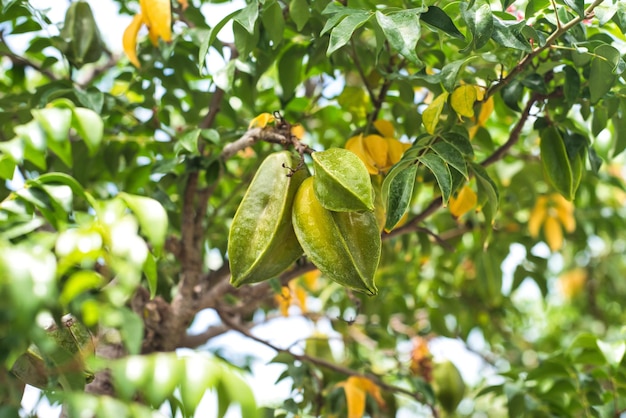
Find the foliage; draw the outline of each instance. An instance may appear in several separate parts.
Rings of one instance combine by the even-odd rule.
[[[274,349],[294,392],[280,405],[264,405],[267,416],[394,416],[401,410],[430,417],[442,415],[441,392],[432,390],[434,359],[428,347],[443,338],[454,339],[481,358],[486,373],[466,380],[465,398],[454,413],[460,416],[617,416],[626,409],[626,335],[623,329],[625,203],[623,152],[626,147],[626,89],[625,82],[626,3],[615,0],[389,1],[251,0],[213,25],[206,22],[217,2],[115,1],[121,17],[136,16],[123,34],[123,45],[106,45],[91,8],[80,0],[71,2],[61,23],[24,0],[1,0],[0,15],[0,221],[0,414],[19,414],[24,381],[40,384],[49,400],[65,405],[69,416],[151,416],[161,404],[190,417],[207,389],[216,392],[219,417],[235,402],[246,417],[262,414],[237,369],[247,364],[198,353],[184,357],[174,351],[181,347],[197,348],[211,338],[231,330]],[[305,256],[261,283],[231,287],[227,247],[230,224],[261,162],[284,147],[315,171],[337,181],[333,148],[346,148],[361,160],[365,191],[357,197],[371,226],[367,234],[340,234],[352,238],[345,248],[383,240],[370,296],[354,293],[334,282],[326,266],[321,275]],[[272,322],[278,313],[332,324],[332,336],[319,333],[286,349],[256,336],[254,326]],[[58,330],[69,315],[98,338],[96,357]],[[216,312],[221,320],[199,335],[188,334],[189,323],[205,308]],[[352,190],[349,174],[341,179],[344,194]],[[346,204],[331,193],[327,204]],[[336,245],[326,236],[321,248]]]

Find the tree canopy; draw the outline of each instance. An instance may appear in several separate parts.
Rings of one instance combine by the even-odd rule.
[[[68,416],[153,416],[165,404],[173,415],[192,416],[206,391],[215,392],[218,417],[236,403],[245,417],[347,416],[352,417],[433,416],[620,416],[626,409],[626,333],[624,329],[626,197],[623,151],[626,147],[626,3],[616,0],[523,0],[475,1],[265,0],[232,3],[233,12],[216,22],[211,15],[221,1],[111,0],[129,26],[117,28],[122,44],[109,45],[88,1],[69,1],[64,18],[58,21],[26,0],[1,0],[0,5],[0,359],[0,416],[25,415],[21,402],[25,383],[37,387]],[[244,378],[252,360],[225,357],[202,348],[206,342],[229,331],[273,349],[292,393],[279,404],[259,404]],[[258,336],[254,328],[285,316],[331,325],[333,334],[318,331],[287,348]],[[486,373],[463,382],[460,358],[432,358],[433,342],[453,340],[480,358]],[[221,319],[198,334],[188,332],[191,322],[206,309]]]

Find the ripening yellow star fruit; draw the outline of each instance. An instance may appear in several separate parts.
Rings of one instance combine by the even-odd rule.
[[[548,245],[552,251],[557,251],[562,248],[564,237],[564,231],[568,233],[574,232],[576,225],[574,215],[574,207],[573,203],[567,200],[561,195],[557,193],[540,196],[537,200],[529,218],[528,227],[530,235],[534,238],[538,237],[542,226],[545,239]]]
[[[448,207],[453,216],[457,218],[462,216],[476,206],[477,202],[477,196],[473,189],[466,183],[456,196],[450,197]]]
[[[138,32],[143,25],[147,26],[152,44],[156,46],[159,38],[166,42],[170,42],[172,38],[171,25],[171,7],[170,0],[140,0],[140,12],[136,14],[130,24],[123,33],[123,49],[131,63],[139,68],[140,64],[136,54],[137,38]]]
[[[402,155],[411,145],[407,143],[402,143],[394,137],[394,131],[393,126],[390,122],[383,120],[376,120],[373,125],[380,134],[372,134],[364,136],[363,134],[350,138],[346,143],[345,148],[353,152],[362,160],[370,174],[374,175],[386,173],[391,167],[401,159]]]

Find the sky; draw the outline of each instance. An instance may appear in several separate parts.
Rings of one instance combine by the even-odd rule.
[[[275,352],[269,348],[234,332],[229,332],[210,341],[204,348],[211,350],[219,349],[233,359],[242,358],[252,355],[258,359],[252,363],[252,374],[246,378],[253,390],[260,405],[279,405],[289,394],[290,384],[287,380],[275,385],[276,380],[285,368],[280,365],[267,365],[268,361],[275,357]],[[329,335],[333,334],[329,321],[321,321],[315,325],[298,314],[298,308],[292,306],[290,318],[279,318],[255,328],[254,334],[280,347],[296,347],[316,330]],[[466,350],[462,343],[450,339],[438,338],[431,342],[430,348],[436,360],[450,359],[456,364],[468,385],[475,384],[486,375],[494,374],[494,370],[488,367],[480,357]],[[117,4],[111,0],[88,0],[94,12],[95,18],[104,40],[110,50],[121,55],[123,30],[130,22],[132,17],[118,14]],[[246,5],[242,0],[224,3],[205,5],[207,9],[204,14],[208,20],[210,25],[214,25],[231,12]],[[28,410],[36,409],[40,416],[46,418],[58,415],[58,408],[52,408],[44,401],[38,403],[40,391],[29,387],[24,396],[24,403]],[[68,1],[30,0],[32,6],[43,10],[48,9],[47,15],[53,23],[62,23]],[[209,325],[219,323],[219,319],[214,311],[208,310],[200,313],[190,328],[191,333],[202,332]],[[504,287],[510,286],[513,271],[525,254],[514,250],[503,265],[505,272]],[[197,416],[210,417],[215,415],[214,404],[215,396],[207,395],[200,407]],[[15,36],[7,36],[7,42],[14,51],[25,50],[30,34]],[[524,284],[518,293],[530,300],[540,298],[540,293],[533,281]],[[470,335],[470,341],[475,350],[484,347],[484,341],[480,335]],[[220,40],[232,41],[232,29],[227,25],[220,34]],[[416,417],[420,410],[404,409],[398,416],[402,418]],[[214,69],[223,62],[216,55],[209,55],[209,68]],[[49,35],[55,35],[57,28],[47,28]],[[230,418],[239,416],[237,409],[229,413]],[[408,352],[411,347],[407,345],[398,349]],[[342,348],[334,345],[334,351]],[[315,301],[311,300],[311,305],[315,306]],[[430,416],[425,411],[423,416]]]

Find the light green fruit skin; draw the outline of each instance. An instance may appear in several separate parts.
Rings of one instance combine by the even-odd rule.
[[[99,31],[89,4],[83,1],[72,2],[66,14],[64,25],[60,34],[64,43],[62,49],[63,52],[72,63],[79,68],[86,63],[91,63],[97,61],[103,53],[102,44]]]
[[[325,276],[346,287],[371,295],[377,294],[377,289],[374,283],[374,275],[379,262],[381,249],[381,241],[376,218],[373,212],[333,212],[324,208],[316,198],[313,186],[314,178],[310,177],[303,182],[296,195],[293,207],[293,224],[296,235],[306,255]]]
[[[314,188],[316,196],[324,208],[335,212],[369,211],[374,210],[374,196],[369,174],[363,162],[353,152],[340,148],[332,148],[328,150],[312,153],[315,170],[315,177]]]
[[[229,235],[228,252],[231,274],[231,284],[236,287],[246,284],[260,282],[274,277],[282,272],[301,256],[303,252],[294,233],[291,221],[291,211],[294,196],[301,183],[309,174],[306,169],[300,169],[291,176],[288,168],[295,168],[297,162],[293,160],[290,152],[282,151],[268,156],[260,166],[235,214]]]
[[[433,380],[432,384],[435,394],[443,409],[449,413],[454,412],[464,396],[466,387],[461,375],[455,365],[448,360],[443,362],[435,363],[433,369]]]

